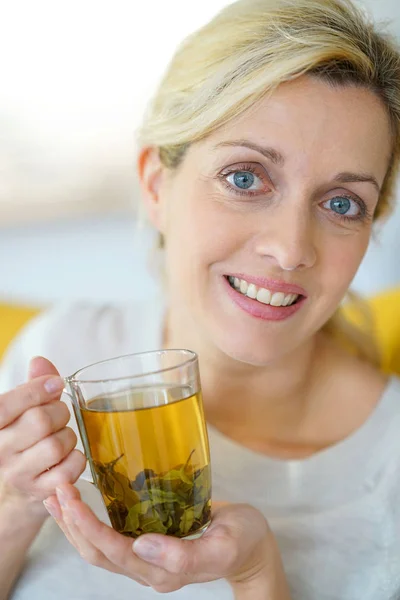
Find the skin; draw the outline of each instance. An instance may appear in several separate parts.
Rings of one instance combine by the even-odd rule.
[[[320,80],[303,77],[279,87],[273,95],[205,139],[191,146],[178,169],[172,171],[161,165],[156,148],[143,148],[139,158],[139,176],[150,221],[164,235],[168,308],[165,335],[165,347],[189,347],[200,354],[206,420],[233,439],[258,452],[282,458],[300,458],[324,448],[351,434],[370,415],[381,395],[386,381],[375,369],[344,353],[320,329],[332,315],[352,280],[368,246],[379,189],[369,182],[335,182],[339,172],[368,173],[381,188],[387,170],[391,146],[389,122],[383,105],[371,91],[354,87],[333,88]],[[61,483],[46,504],[71,542],[91,563],[123,574],[165,592],[193,582],[228,577],[238,598],[289,598],[288,591],[274,539],[262,514],[244,505],[220,507],[214,512],[214,526],[199,540],[190,543],[158,536],[143,536],[133,547],[130,541],[99,522],[69,483]],[[305,289],[307,298],[298,312],[283,322],[260,321],[239,309],[226,292],[224,276],[236,272],[298,284]],[[16,491],[21,491],[17,476],[26,470],[26,450],[9,447],[10,460],[1,467]],[[237,196],[230,187],[233,171],[246,171],[250,167],[258,177],[253,196]],[[280,151],[285,161],[280,166],[253,149],[227,145],[233,140],[245,140]],[[344,220],[330,209],[330,200],[344,194],[352,196],[350,215],[365,214],[363,219]],[[162,545],[158,558],[138,559],[147,540]],[[231,523],[243,522],[246,543],[234,528]],[[40,498],[44,488],[35,495],[29,487],[22,491],[26,497]],[[82,465],[64,480],[73,483]],[[62,417],[52,430],[63,431]],[[23,401],[17,422],[23,418]],[[44,472],[35,481],[47,477]],[[210,556],[217,560],[206,563]]]

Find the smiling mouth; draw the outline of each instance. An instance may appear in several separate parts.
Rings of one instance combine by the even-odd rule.
[[[298,294],[286,294],[282,292],[271,291],[266,288],[259,287],[252,283],[250,283],[245,280],[230,276],[226,276],[226,278],[232,288],[241,294],[262,304],[277,307],[287,307],[295,304],[305,296]]]

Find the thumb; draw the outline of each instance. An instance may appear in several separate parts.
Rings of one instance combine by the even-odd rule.
[[[29,364],[28,371],[28,381],[45,375],[52,375],[59,376],[59,373],[55,366],[50,361],[45,358],[40,356],[35,356],[37,357],[32,358]]]
[[[189,574],[203,576],[208,573],[219,577],[228,570],[233,558],[232,553],[233,549],[229,534],[223,526],[218,526],[207,532],[200,538],[195,540],[185,540],[157,534],[145,534],[134,541],[133,548],[135,554],[147,562],[160,567],[174,574]]]

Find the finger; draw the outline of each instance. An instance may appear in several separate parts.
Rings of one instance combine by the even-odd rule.
[[[66,537],[71,544],[74,545],[72,537],[70,537],[68,529],[64,523],[63,520],[61,506],[60,506],[56,495],[52,495],[42,502],[49,513],[55,520],[58,525],[63,532]]]
[[[75,447],[77,442],[77,436],[71,428],[65,427],[63,429],[45,438],[33,446],[18,455],[8,469],[11,473],[14,470],[18,472],[18,477],[23,480],[27,478],[34,479],[47,470],[61,463]]]
[[[68,485],[57,486],[57,498],[61,508],[63,520],[68,530],[68,534],[72,537],[75,546],[83,557],[89,562],[98,566],[103,566],[104,561],[112,562],[108,558],[103,552],[103,548],[108,545],[116,545],[121,549],[121,554],[132,553],[130,540],[119,534],[99,520],[90,509],[90,508],[81,501],[79,492],[75,487]],[[113,563],[115,569],[119,567],[121,573],[123,565],[116,563]]]
[[[46,509],[53,518],[57,521],[58,521],[62,519],[62,513],[56,494],[52,494],[54,495],[48,496],[44,501],[43,499],[43,503]]]
[[[10,391],[0,395],[0,430],[4,428],[12,423],[30,408],[37,407],[59,398],[64,387],[64,382],[62,378],[50,375],[46,375],[16,388]]]
[[[30,473],[22,474],[14,464],[2,470],[2,480],[12,487],[29,494],[33,496],[38,500],[42,500],[54,493],[57,486],[66,483],[75,483],[85,469],[86,465],[86,457],[79,451],[74,449],[67,455],[65,459],[55,466],[35,477]]]
[[[64,428],[70,419],[70,413],[65,403],[58,400],[53,400],[47,404],[31,408],[25,412],[13,423],[3,430],[0,439],[0,455],[4,461],[8,455],[23,451],[33,446],[45,438]]]
[[[37,356],[32,358],[29,364],[28,371],[28,381],[45,375],[52,375],[59,376],[59,373],[54,364],[45,358],[40,356]]]
[[[61,507],[64,525],[68,530],[68,535],[74,540],[73,544],[79,551],[82,557],[91,564],[126,575],[143,585],[148,585],[148,579],[157,580],[157,572],[162,570],[148,565],[134,554],[132,550],[132,539],[121,535],[98,519],[87,505],[82,502],[78,491],[72,486],[63,485],[57,488],[57,497]],[[158,579],[165,578],[165,573],[158,574]]]
[[[144,560],[163,569],[172,574],[189,575],[191,582],[209,581],[223,576],[232,561],[232,545],[227,532],[222,528],[216,528],[213,535],[207,532],[200,538],[196,540],[187,540],[175,538],[171,536],[161,536],[157,534],[148,534],[141,536],[133,543],[133,551]]]
[[[35,482],[35,489],[42,497],[54,492],[57,487],[66,484],[72,484],[76,482],[85,469],[87,460],[83,453],[78,450],[74,449],[70,453],[66,458],[57,465],[39,476]]]
[[[127,575],[142,585],[147,586],[149,585],[138,576],[134,577],[132,573],[131,574],[125,573],[123,569],[109,560],[97,546],[80,531],[79,527],[75,522],[75,514],[73,505],[69,499],[66,505],[65,492],[62,493],[63,501],[63,507],[58,502],[58,507],[52,506],[52,508],[58,515],[57,522],[69,541],[77,550],[83,559],[91,564],[108,570],[115,573]],[[76,498],[76,492],[73,494],[71,489],[68,494]],[[58,489],[58,495],[60,495],[60,489]],[[62,486],[65,490],[66,486]],[[79,498],[77,501],[80,502]]]

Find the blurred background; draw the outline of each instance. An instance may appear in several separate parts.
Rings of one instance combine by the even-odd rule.
[[[0,104],[0,300],[44,305],[60,300],[89,299],[111,301],[145,297],[156,286],[145,266],[152,236],[138,226],[135,216],[138,198],[135,176],[135,132],[141,120],[144,108],[178,43],[226,4],[227,0],[154,0],[148,3],[137,0],[26,0],[3,0],[0,4],[0,53],[1,75]],[[371,294],[400,283],[400,237],[397,232],[400,221],[400,202],[396,212],[376,234],[353,287],[360,292]],[[369,12],[400,40],[400,3],[396,0],[359,0]]]

